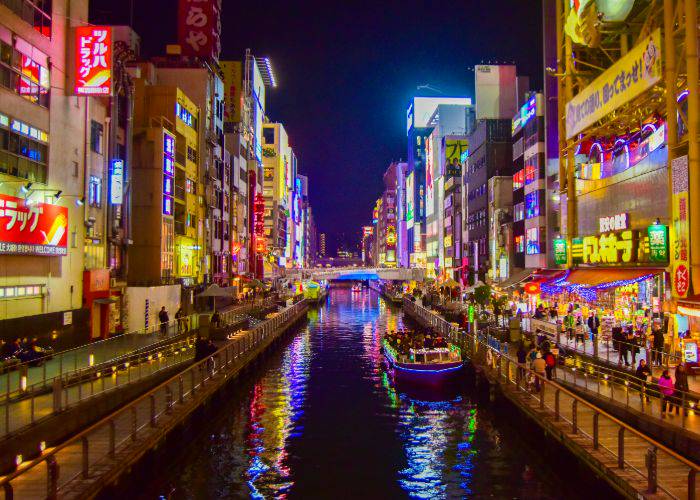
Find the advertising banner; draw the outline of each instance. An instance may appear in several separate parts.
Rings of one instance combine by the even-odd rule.
[[[108,26],[80,26],[75,29],[75,61],[76,69],[74,95],[112,95],[113,71],[112,56],[113,52],[112,41],[112,28]]]
[[[221,61],[220,65],[223,76],[224,90],[224,124],[230,124],[240,122],[241,118],[241,112],[242,96],[241,91],[243,79],[242,76],[242,61]]]
[[[411,229],[414,225],[415,209],[415,193],[414,176],[414,172],[411,172],[406,178],[406,221],[407,229]]]
[[[459,177],[461,174],[461,160],[463,153],[468,151],[468,139],[445,139],[445,147],[444,151],[445,155],[444,162],[446,175],[452,177]]]
[[[221,31],[220,15],[221,11],[221,0],[179,0],[178,31],[178,42],[181,46],[183,55],[193,56],[218,60],[221,49],[220,35]]]
[[[425,144],[426,158],[426,178],[425,213],[429,218],[434,212],[434,172],[433,149],[433,135],[431,134],[426,140]]]
[[[37,202],[27,206],[24,199],[6,195],[0,195],[0,254],[23,254],[53,256],[67,255],[68,211],[66,207]]]
[[[643,93],[661,79],[662,75],[661,46],[661,36],[660,29],[656,29],[652,34],[633,48],[566,104],[566,137],[569,139],[632,99]]]
[[[690,218],[688,188],[688,155],[672,159],[672,214],[671,237],[672,291],[674,297],[683,298],[687,297],[690,288],[689,237]]]
[[[650,260],[653,262],[667,262],[669,257],[668,242],[668,231],[667,226],[660,224],[655,224],[648,227],[648,233],[650,253]]]
[[[553,245],[554,263],[557,265],[563,265],[567,264],[567,240],[563,238],[557,238],[553,240]]]

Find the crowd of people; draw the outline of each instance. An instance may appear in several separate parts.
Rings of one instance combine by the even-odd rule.
[[[409,354],[410,349],[421,349],[444,348],[448,347],[447,341],[441,336],[429,330],[401,330],[397,331],[391,331],[386,334],[386,338],[389,344],[401,354]]]

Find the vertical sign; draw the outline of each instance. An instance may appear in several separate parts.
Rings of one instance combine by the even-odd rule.
[[[672,160],[672,210],[671,243],[672,285],[672,290],[675,297],[683,298],[687,296],[690,288],[689,237],[690,217],[689,210],[688,181],[688,157],[685,155]]]
[[[221,0],[179,0],[178,41],[182,49],[183,55],[193,56],[218,60],[221,48],[220,36],[221,30],[220,14],[221,10]]]
[[[75,55],[76,73],[74,94],[79,95],[111,95],[113,78],[112,71],[112,32],[110,26],[81,26],[76,28],[75,47]]]
[[[173,215],[174,175],[175,141],[174,137],[167,133],[164,133],[163,140],[163,202],[162,213],[165,215]]]
[[[553,240],[553,245],[554,263],[557,265],[563,265],[567,264],[567,257],[568,259],[567,250],[567,240],[563,238],[557,238]]]
[[[648,226],[648,232],[650,255],[650,262],[667,262],[669,257],[668,246],[668,231],[667,226],[660,224],[656,224]]]
[[[121,205],[123,201],[123,177],[124,161],[121,159],[113,159],[112,161],[110,175],[110,203],[113,205]]]

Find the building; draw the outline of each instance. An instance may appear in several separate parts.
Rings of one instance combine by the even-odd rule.
[[[361,258],[364,266],[370,267],[373,265],[372,256],[372,243],[374,231],[374,226],[362,226],[361,251]]]
[[[319,233],[318,254],[320,257],[325,258],[327,255],[326,237],[326,233]]]
[[[398,163],[394,162],[389,165],[383,177],[384,191],[377,205],[376,242],[376,247],[377,254],[376,265],[383,267],[398,267],[397,252],[397,190],[396,192]]]

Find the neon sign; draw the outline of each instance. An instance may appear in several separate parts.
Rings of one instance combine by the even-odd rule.
[[[163,140],[163,200],[162,213],[165,215],[173,215],[173,199],[174,167],[175,138],[167,133],[164,133]]]
[[[75,57],[76,63],[76,82],[74,91],[75,95],[111,95],[113,78],[112,71],[112,32],[110,26],[78,26],[76,30],[76,53]]]
[[[599,227],[600,233],[606,233],[612,231],[617,231],[624,230],[629,228],[629,218],[627,213],[622,213],[617,215],[602,217],[599,218]]]
[[[121,159],[113,159],[112,161],[110,175],[110,203],[113,205],[120,205],[123,201],[123,181],[124,161]]]

